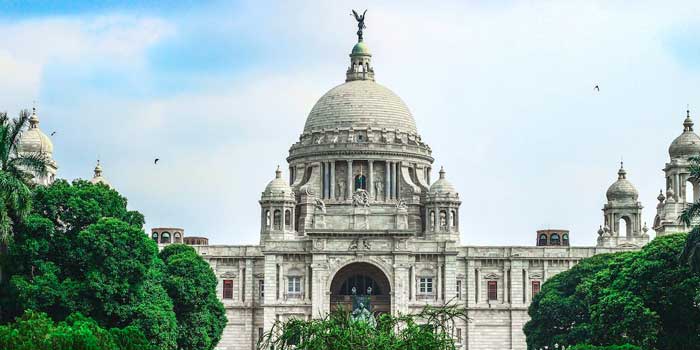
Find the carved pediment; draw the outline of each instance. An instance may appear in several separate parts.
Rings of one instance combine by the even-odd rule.
[[[258,273],[254,274],[254,277],[257,278],[263,278],[264,276],[264,274],[262,273]]]
[[[229,279],[231,279],[236,278],[237,274],[233,271],[227,271],[221,274],[220,273],[220,278]]]
[[[487,280],[496,280],[500,278],[500,275],[493,273],[489,273],[485,275],[484,276],[483,278]]]
[[[531,279],[542,279],[543,277],[543,275],[539,273],[532,273],[534,274],[530,274],[529,277]]]

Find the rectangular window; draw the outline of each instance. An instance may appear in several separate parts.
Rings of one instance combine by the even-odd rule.
[[[459,300],[463,299],[462,298],[462,282],[461,280],[457,280],[456,283],[456,298]]]
[[[264,332],[263,328],[258,328],[258,342],[261,342],[263,340]]]
[[[290,294],[296,295],[301,293],[301,277],[295,276],[292,276],[288,277],[288,287],[287,291],[289,295]]]
[[[488,286],[487,284],[488,292],[488,300],[490,301],[494,301],[498,299],[497,296],[497,281],[488,281]]]
[[[540,292],[541,281],[532,281],[532,297],[534,298],[536,294]]]
[[[433,293],[433,279],[431,278],[420,278],[419,281],[419,293],[424,294],[429,294]]]
[[[262,279],[258,281],[258,289],[259,299],[262,301],[264,298],[264,279],[263,281]]]
[[[462,342],[462,330],[461,328],[457,328],[456,331],[457,339],[457,343],[461,344]]]
[[[223,299],[233,299],[233,280],[228,279],[230,280],[223,280]]]

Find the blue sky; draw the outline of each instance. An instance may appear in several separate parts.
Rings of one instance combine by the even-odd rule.
[[[616,179],[619,159],[624,156],[628,177],[640,191],[645,221],[652,223],[669,143],[681,132],[686,106],[700,110],[700,24],[700,3],[690,1],[664,2],[545,1],[442,2],[439,8],[420,2],[359,2],[351,4],[356,8],[368,8],[366,40],[371,49],[378,81],[401,96],[414,114],[423,139],[432,146],[437,168],[443,164],[462,197],[462,243],[483,245],[534,244],[534,230],[547,227],[571,228],[574,244],[594,245],[606,188]],[[53,136],[61,178],[90,178],[96,158],[102,159],[105,175],[130,201],[130,207],[146,214],[147,226],[181,226],[187,234],[209,236],[212,243],[245,244],[258,242],[259,196],[278,164],[284,165],[289,146],[297,139],[312,104],[327,90],[342,82],[356,30],[347,2],[282,2],[0,1],[0,108],[13,114],[37,101],[42,128]],[[156,167],[151,163],[156,156],[162,160]],[[592,90],[599,83],[600,94]]]

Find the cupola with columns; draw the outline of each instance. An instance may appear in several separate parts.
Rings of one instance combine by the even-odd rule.
[[[700,137],[693,130],[694,124],[688,109],[683,124],[683,132],[675,138],[669,147],[670,162],[666,163],[663,170],[665,174],[665,187],[658,198],[657,213],[654,220],[653,228],[658,235],[682,232],[686,232],[690,229],[677,219],[688,204],[700,199],[700,182],[690,176],[690,163],[689,158],[693,156],[700,156]],[[662,194],[665,188],[666,194]]]
[[[461,203],[459,199],[459,195],[455,188],[446,178],[446,172],[442,166],[439,172],[439,179],[434,183],[431,186],[425,197],[425,217],[427,218],[425,228],[425,237],[444,235],[453,235],[455,240],[459,240],[459,207]]]
[[[274,180],[270,181],[263,192],[259,202],[261,206],[261,241],[269,239],[273,240],[278,239],[294,238],[295,226],[295,210],[296,202],[294,192],[285,179],[282,178],[282,173],[279,167],[276,168]]]
[[[604,224],[598,229],[598,246],[607,247],[616,247],[620,246],[635,247],[641,247],[649,241],[648,229],[645,224],[642,228],[642,204],[638,201],[639,193],[632,183],[627,178],[627,174],[622,162],[618,171],[618,178],[608,189],[606,193],[607,203],[603,206]]]

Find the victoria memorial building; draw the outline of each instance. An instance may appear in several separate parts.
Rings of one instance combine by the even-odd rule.
[[[650,240],[637,192],[622,165],[617,172],[617,179],[607,190],[596,247],[572,247],[568,230],[547,229],[533,234],[533,246],[473,246],[461,244],[460,222],[471,214],[460,212],[461,197],[444,169],[433,169],[434,159],[429,144],[421,138],[413,116],[404,102],[390,90],[376,82],[371,51],[360,35],[350,54],[344,82],[325,93],[311,109],[298,141],[290,146],[285,173],[278,168],[260,196],[260,245],[210,245],[204,237],[184,237],[184,230],[175,228],[153,228],[150,235],[162,245],[181,242],[192,244],[209,263],[219,279],[218,294],[226,308],[228,320],[218,350],[254,350],[260,335],[276,322],[291,318],[312,319],[340,306],[350,307],[353,286],[361,294],[372,287],[372,311],[396,314],[420,311],[426,305],[456,304],[468,309],[470,321],[456,325],[454,336],[460,350],[526,349],[523,326],[528,320],[527,307],[546,279],[595,254],[638,249]],[[698,186],[690,182],[688,155],[700,153],[700,137],[693,132],[693,123],[688,113],[683,123],[682,133],[669,146],[669,161],[664,166],[665,178],[652,227],[657,235],[688,231],[677,219],[685,205],[698,197]],[[36,110],[19,145],[19,151],[53,153],[51,141],[40,129]],[[36,180],[44,185],[53,181],[58,165],[53,161],[48,175]],[[98,162],[92,181],[109,185]]]

